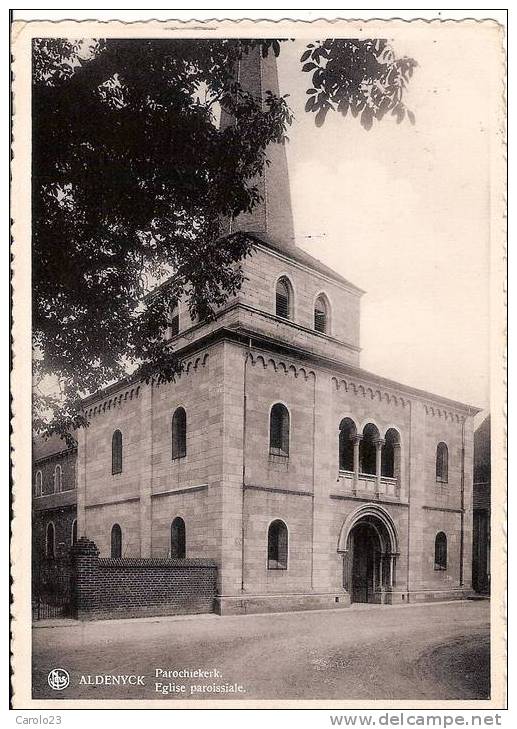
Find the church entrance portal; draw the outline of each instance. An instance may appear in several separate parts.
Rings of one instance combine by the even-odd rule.
[[[359,509],[349,517],[343,526],[340,537],[339,551],[343,553],[343,583],[350,596],[351,603],[391,603],[391,592],[395,579],[395,566],[398,553],[396,533],[393,523],[389,515],[378,507],[368,505]]]

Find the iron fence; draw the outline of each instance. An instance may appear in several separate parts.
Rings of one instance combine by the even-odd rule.
[[[34,621],[48,618],[67,617],[71,615],[71,586],[72,572],[70,558],[40,558],[32,564],[32,615]]]

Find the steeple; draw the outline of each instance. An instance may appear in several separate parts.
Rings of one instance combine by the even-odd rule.
[[[259,178],[256,182],[262,199],[254,208],[251,213],[243,213],[231,222],[231,232],[244,231],[265,234],[278,248],[289,249],[295,245],[289,178],[285,145],[272,143],[265,152],[271,164],[265,166]],[[243,88],[258,98],[264,99],[267,90],[279,96],[279,88],[276,58],[271,50],[264,59],[260,47],[254,47],[237,64],[237,79]],[[221,115],[221,129],[232,123],[232,117],[223,111]]]

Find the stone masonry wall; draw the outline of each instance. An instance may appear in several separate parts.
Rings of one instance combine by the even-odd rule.
[[[226,343],[227,378],[225,382],[225,437],[231,456],[225,460],[225,501],[222,569],[226,595],[342,591],[342,556],[336,551],[343,522],[364,502],[380,503],[390,515],[397,532],[399,553],[396,559],[394,590],[407,600],[408,585],[414,591],[458,589],[460,527],[462,422],[455,412],[446,419],[431,421],[422,402],[356,377],[340,378],[324,368],[309,368],[295,358],[284,358]],[[382,437],[388,428],[397,428],[401,442],[400,488],[398,496],[347,491],[338,471],[338,446],[339,424],[343,417],[352,417],[360,433],[368,422],[376,424]],[[290,413],[290,437],[289,458],[269,455],[269,411],[274,402],[284,402]],[[276,518],[284,520],[289,530],[289,570],[267,570],[267,527]],[[464,503],[464,586],[468,588],[469,494],[472,489],[468,445],[465,456]],[[435,478],[436,445],[441,439],[449,444],[449,489],[445,497]],[[434,571],[434,535],[442,528],[449,536],[449,561],[447,571]],[[241,442],[245,431],[244,464]]]
[[[172,384],[130,385],[90,405],[91,426],[79,433],[78,455],[79,533],[95,539],[103,557],[109,556],[111,527],[116,521],[123,530],[123,557],[167,557],[170,550],[170,523],[178,515],[186,521],[187,557],[214,559],[218,566],[218,592],[221,597],[268,594],[328,594],[343,590],[343,557],[337,549],[343,523],[364,502],[378,502],[389,514],[397,532],[399,550],[394,588],[400,592],[453,590],[460,588],[460,541],[463,521],[463,587],[470,584],[470,552],[472,469],[472,438],[454,407],[449,411],[394,386],[382,385],[365,372],[340,373],[323,364],[312,366],[294,352],[289,357],[223,340],[191,356],[183,374]],[[360,433],[368,422],[376,424],[382,437],[388,428],[396,428],[401,438],[401,467],[397,492],[361,491],[362,485],[352,494],[351,481],[338,472],[338,425],[344,417],[352,417]],[[293,285],[295,289],[295,318],[309,327],[314,294],[325,290],[334,308],[333,292],[321,286],[316,274],[304,282],[304,272],[293,265]],[[274,402],[283,402],[291,413],[289,458],[269,454],[269,412]],[[285,520],[289,531],[289,570],[267,570],[267,527],[274,518]],[[267,254],[262,261],[269,271],[261,285],[255,280],[249,295],[261,297],[253,304],[264,309],[274,306],[274,282],[283,259]],[[173,460],[171,452],[171,420],[174,410],[181,405],[187,412],[187,456]],[[434,569],[434,537],[438,529],[446,532],[449,544],[448,569],[438,574]],[[443,439],[449,447],[449,483],[437,484],[435,476],[436,444]],[[111,436],[116,427],[123,432],[124,465],[122,474],[111,475]],[[358,298],[351,295],[332,311],[333,333],[337,315],[354,318]],[[286,326],[294,348],[298,343],[298,329]],[[465,455],[463,505],[461,497],[463,443]]]
[[[338,283],[316,272],[304,269],[291,259],[277,255],[258,247],[252,255],[243,261],[243,271],[246,278],[237,296],[238,300],[271,314],[275,314],[275,289],[278,278],[284,275],[288,277],[293,287],[293,322],[309,329],[314,329],[314,305],[318,294],[325,293],[330,305],[330,336],[358,347],[360,343],[360,296],[346,289]],[[349,360],[358,363],[358,358],[350,356]]]
[[[172,383],[132,386],[133,397],[127,397],[123,388],[106,398],[90,405],[90,428],[79,432],[78,486],[79,502],[79,533],[95,540],[103,557],[110,557],[110,538],[112,525],[119,522],[122,530],[122,553],[124,557],[166,557],[170,552],[170,525],[175,516],[182,516],[186,521],[187,555],[191,557],[218,558],[221,543],[220,490],[222,454],[221,357],[222,346],[216,345],[187,361],[183,373]],[[185,409],[187,418],[187,451],[185,456],[173,460],[171,446],[173,413],[179,405]],[[123,469],[121,474],[111,474],[111,438],[115,429],[121,430],[123,437]]]
[[[472,493],[472,454],[471,417],[463,424],[461,415],[453,411],[420,402],[412,401],[411,480],[410,505],[411,510],[410,557],[410,586],[412,590],[429,591],[439,589],[469,589],[471,585]],[[448,551],[447,570],[434,570],[434,545],[436,534],[441,530],[447,535]],[[446,442],[448,449],[448,479],[445,484],[436,480],[436,447],[439,442]],[[463,527],[463,574],[460,569],[461,535]],[[462,501],[462,441],[464,445],[463,468],[463,506]]]

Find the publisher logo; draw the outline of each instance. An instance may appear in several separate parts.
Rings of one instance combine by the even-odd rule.
[[[48,675],[48,684],[53,690],[60,691],[64,689],[69,685],[70,681],[70,677],[68,672],[64,669],[60,668],[57,668],[50,671]]]

